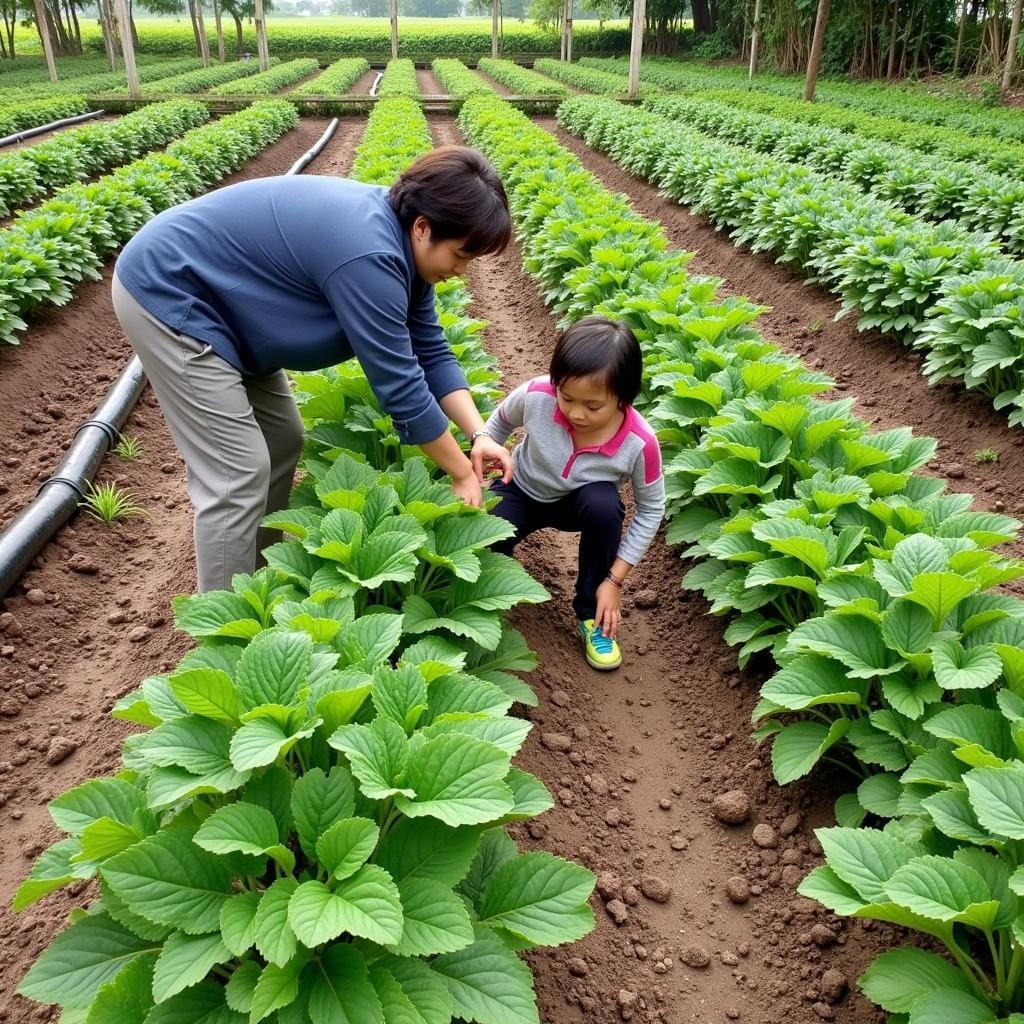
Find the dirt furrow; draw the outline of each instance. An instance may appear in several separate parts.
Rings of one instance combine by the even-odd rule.
[[[447,95],[447,91],[440,81],[430,68],[416,69],[416,75],[420,93],[422,95]]]
[[[574,946],[531,954],[543,1018],[549,1024],[731,1020],[809,1024],[824,1018],[863,1024],[876,1016],[864,1000],[844,994],[871,957],[890,942],[889,931],[840,920],[795,894],[795,884],[820,858],[812,827],[831,823],[831,802],[847,781],[824,778],[780,790],[772,780],[768,756],[750,743],[750,717],[760,680],[735,669],[735,656],[722,638],[722,622],[707,616],[704,600],[679,588],[684,566],[660,539],[629,581],[625,602],[624,669],[607,675],[589,670],[577,648],[570,602],[575,567],[575,542],[567,534],[538,534],[518,548],[518,557],[554,595],[551,604],[521,609],[512,618],[541,660],[531,679],[541,703],[529,716],[536,726],[519,761],[545,781],[559,802],[542,818],[516,830],[520,843],[580,860],[599,873],[599,891],[592,901],[598,920],[595,932]],[[556,327],[513,245],[503,256],[474,261],[468,277],[474,315],[489,320],[488,346],[500,360],[507,389],[546,369]],[[731,799],[749,804],[749,818],[734,826],[722,824],[713,811],[715,796],[739,792]],[[438,144],[461,141],[453,119],[436,119],[433,133]]]
[[[184,470],[152,394],[147,390],[124,430],[142,444],[143,459],[129,463],[110,455],[101,470],[100,481],[114,480],[133,490],[147,517],[107,528],[80,514],[44,551],[13,593],[0,604],[0,812],[5,828],[0,850],[0,1021],[27,1022],[37,1010],[12,993],[23,973],[63,923],[69,909],[87,892],[85,885],[52,896],[19,915],[10,914],[10,899],[37,854],[57,836],[46,811],[45,802],[86,778],[116,770],[127,727],[108,718],[111,704],[147,676],[171,668],[187,649],[189,639],[171,628],[170,597],[195,589],[195,571]],[[0,419],[9,438],[31,420],[21,411],[58,403],[63,413],[49,426],[44,457],[53,461],[79,421],[87,416],[130,351],[109,305],[109,265],[103,281],[88,285],[67,308],[49,314],[23,349],[0,353]],[[327,122],[311,118],[224,183],[283,172],[317,139]],[[330,144],[310,167],[311,174],[346,173],[366,120],[344,120]],[[3,396],[33,380],[48,382],[34,402],[35,386],[12,408]],[[26,476],[35,470],[36,439],[24,457]],[[16,490],[21,497],[35,487],[31,480]]]
[[[697,253],[688,268],[693,274],[722,277],[724,294],[741,294],[773,308],[757,320],[765,336],[804,358],[810,367],[829,373],[837,380],[837,393],[857,398],[856,414],[882,428],[907,425],[940,441],[934,468],[948,479],[951,489],[976,493],[980,507],[1024,517],[1024,436],[983,398],[950,381],[930,387],[920,371],[922,357],[876,331],[858,332],[854,314],[835,322],[838,301],[820,287],[807,285],[803,277],[766,256],[738,248],[705,218],[691,213],[557,125],[552,117],[537,119],[611,190],[626,193],[635,210],[661,223],[672,245]],[[979,462],[976,452],[995,451],[998,462]]]

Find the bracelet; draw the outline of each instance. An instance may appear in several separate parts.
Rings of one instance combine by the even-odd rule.
[[[470,440],[471,447],[479,437],[483,436],[492,437],[485,428],[481,428],[472,432],[469,439]]]
[[[623,586],[624,580],[616,577],[610,570],[606,578],[608,582],[612,582],[614,586],[621,590]]]

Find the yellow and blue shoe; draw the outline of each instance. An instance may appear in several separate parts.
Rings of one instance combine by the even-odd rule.
[[[589,619],[578,622],[579,633],[583,642],[586,661],[595,669],[604,671],[613,670],[619,667],[622,662],[621,651],[616,641],[603,633],[600,627],[596,626],[594,619]]]

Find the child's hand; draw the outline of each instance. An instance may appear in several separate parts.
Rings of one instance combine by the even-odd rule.
[[[596,595],[597,601],[597,607],[595,617],[595,625],[601,628],[604,635],[615,640],[620,622],[621,589],[608,579],[598,587]]]
[[[483,482],[485,470],[495,469],[500,471],[504,482],[509,483],[512,477],[512,464],[510,452],[503,446],[499,444],[487,435],[481,435],[476,439],[471,452],[471,462],[478,481]]]

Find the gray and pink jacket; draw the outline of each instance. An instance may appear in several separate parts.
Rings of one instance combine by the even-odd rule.
[[[636,510],[623,538],[617,555],[633,566],[641,560],[655,536],[664,515],[665,493],[660,450],[654,431],[632,407],[628,407],[621,429],[601,446],[576,447],[570,423],[558,407],[555,389],[547,375],[528,381],[511,392],[487,421],[486,429],[498,443],[504,444],[515,429],[525,427],[526,436],[513,453],[513,480],[526,494],[538,501],[548,502],[557,500],[588,483],[611,482],[619,489],[627,479],[631,480]]]

